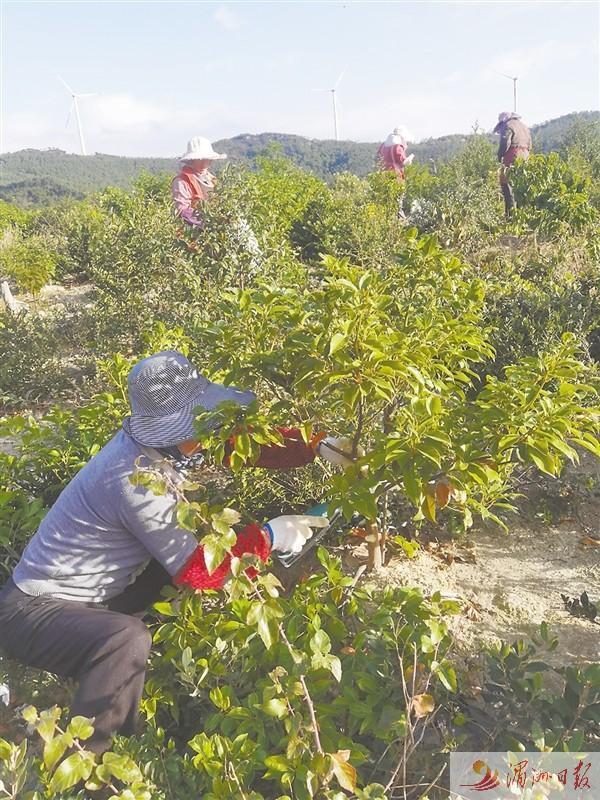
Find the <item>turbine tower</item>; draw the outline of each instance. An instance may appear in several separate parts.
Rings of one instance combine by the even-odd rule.
[[[330,92],[332,96],[333,115],[334,133],[334,137],[337,142],[338,140],[338,128],[337,107],[336,92],[344,76],[346,69],[346,67],[340,74],[337,80],[334,85],[332,89],[315,90],[317,91]]]
[[[68,91],[72,98],[72,101],[67,120],[67,125],[68,123],[72,112],[74,109],[78,129],[81,151],[81,155],[87,155],[85,145],[78,103],[78,99],[88,97],[96,96],[96,93],[75,93],[67,83],[63,79],[59,74],[58,78]]]

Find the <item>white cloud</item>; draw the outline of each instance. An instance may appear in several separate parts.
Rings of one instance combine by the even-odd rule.
[[[166,121],[169,115],[165,108],[137,98],[129,94],[122,93],[105,95],[82,99],[79,104],[80,114],[87,120],[89,125],[103,133],[116,133],[149,128]]]
[[[219,6],[215,11],[213,15],[213,19],[226,30],[230,31],[239,29],[241,27],[242,23],[241,17],[227,6]]]
[[[225,102],[181,106],[175,105],[160,105],[129,94],[108,94],[85,98],[78,101],[83,131],[88,152],[99,152],[129,155],[174,155],[184,151],[186,142],[195,135],[206,135],[210,138],[215,132],[215,121],[226,119],[228,111]],[[59,105],[47,106],[31,111],[5,114],[2,123],[3,140],[0,145],[0,151],[13,151],[27,147],[40,148],[55,147],[77,153],[80,148],[75,117],[72,113],[66,126],[68,101]]]
[[[27,142],[36,140],[36,137],[48,135],[53,129],[52,121],[47,114],[37,111],[24,111],[5,115],[3,127],[3,134],[12,136],[16,139],[21,138]]]
[[[448,126],[448,116],[451,109],[447,94],[441,95],[432,91],[426,93],[404,92],[393,97],[378,98],[354,105],[347,103],[342,113],[342,135],[365,141],[383,140],[395,126],[401,125],[408,129],[410,142],[430,134],[432,119],[439,119],[444,121],[443,125]]]

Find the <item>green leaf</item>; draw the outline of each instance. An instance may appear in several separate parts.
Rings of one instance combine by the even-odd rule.
[[[177,505],[176,515],[177,519],[177,523],[180,528],[191,531],[196,531],[201,521],[198,517],[197,511],[194,505],[185,501],[180,501]]]
[[[234,443],[235,451],[240,454],[243,458],[247,459],[250,455],[252,450],[250,437],[247,432],[242,432],[234,437]]]
[[[599,458],[600,458],[600,441],[590,434],[586,438],[580,437],[572,437],[571,441],[581,446]]]
[[[274,756],[267,756],[264,760],[265,765],[271,770],[277,772],[286,772],[291,770],[293,766],[291,761],[282,755],[276,755]]]
[[[557,465],[555,459],[548,453],[533,445],[526,445],[526,451],[529,457],[538,468],[543,472],[550,475],[555,475],[557,471]]]
[[[231,706],[231,698],[229,694],[220,687],[213,687],[209,693],[210,700],[216,707],[223,711],[227,711]]]
[[[158,496],[163,496],[167,493],[168,487],[167,478],[153,478],[150,482],[148,486],[149,490],[153,493]]]
[[[153,607],[157,612],[164,616],[176,616],[176,611],[175,613],[170,602],[165,602],[161,601],[154,604]]]
[[[543,750],[545,745],[545,735],[537,720],[533,720],[531,724],[531,735],[535,745],[538,750]]]
[[[424,497],[421,506],[421,510],[426,518],[435,523],[436,521],[436,500],[434,495],[427,493]]]
[[[299,428],[301,432],[303,439],[305,443],[309,443],[312,435],[313,427],[312,421],[308,420],[299,424]]]
[[[272,645],[277,641],[279,633],[278,627],[279,625],[278,620],[283,616],[283,612],[281,608],[272,598],[264,602],[256,601],[252,603],[247,615],[247,624],[256,626],[258,633],[267,649],[271,649]]]
[[[263,587],[269,596],[276,599],[280,594],[279,590],[283,588],[281,583],[277,577],[272,573],[268,572],[259,576],[257,580],[258,584]]]
[[[58,736],[45,743],[43,754],[44,763],[49,772],[52,771],[57,763],[64,754],[70,744],[69,739],[64,736]]]
[[[281,720],[289,714],[287,703],[283,700],[278,698],[273,698],[273,699],[266,701],[261,708],[267,715]]]
[[[231,526],[226,517],[222,516],[221,512],[211,514],[211,525],[215,531],[223,536],[228,537],[229,541],[233,541],[230,547],[235,543],[235,538],[231,537]]]
[[[94,756],[90,753],[84,753],[76,752],[71,755],[61,762],[55,772],[49,784],[49,791],[57,794],[66,791],[83,780],[87,780],[91,774],[94,764]]]
[[[12,751],[12,747],[10,743],[3,739],[0,739],[0,759],[4,760],[10,758]]]
[[[431,633],[430,636],[433,645],[439,644],[443,639],[446,633],[445,625],[441,621],[432,618],[426,621]]]
[[[102,756],[102,763],[116,779],[125,783],[132,784],[143,781],[143,775],[140,769],[129,756],[108,752]]]
[[[30,724],[35,724],[38,718],[38,712],[34,706],[29,705],[21,712],[24,719]]]
[[[558,435],[551,434],[547,438],[550,445],[568,458],[572,463],[579,463],[579,456],[576,450],[567,444]]]
[[[46,742],[52,739],[54,735],[57,723],[60,717],[61,711],[57,706],[42,712],[36,725],[36,729],[41,738]]]
[[[93,735],[94,731],[93,725],[92,725],[90,720],[82,716],[74,716],[68,724],[67,732],[73,737],[83,741],[88,739]]]
[[[205,562],[209,574],[212,574],[221,564],[227,555],[229,550],[236,542],[236,535],[233,530],[229,530],[225,535],[210,534],[202,538],[202,543]]]
[[[589,682],[591,686],[595,688],[600,689],[600,663],[593,663],[586,667],[584,672],[584,676],[585,680]]]
[[[187,646],[182,652],[181,658],[184,671],[188,672],[188,669],[193,662],[193,655],[191,647]]]
[[[245,459],[237,452],[235,451],[231,453],[229,462],[231,469],[235,474],[245,467]]]
[[[405,491],[409,498],[413,503],[414,505],[419,506],[421,502],[422,490],[422,482],[420,477],[412,464],[403,471],[403,480]]]
[[[414,558],[418,553],[420,546],[418,542],[408,539],[402,536],[395,536],[391,538],[393,542],[401,547],[407,557],[410,559]]]
[[[332,355],[343,346],[346,340],[346,335],[338,332],[333,335],[330,340],[329,351],[329,355]]]
[[[338,682],[341,682],[342,674],[342,668],[340,659],[336,656],[332,655],[327,655],[325,661],[327,667]]]
[[[574,730],[572,736],[567,744],[567,748],[569,752],[581,752],[584,747],[585,737],[585,730]]]
[[[356,793],[358,800],[387,800],[388,796],[385,791],[385,787],[380,784],[370,784],[362,790],[356,788]]]
[[[449,692],[457,692],[457,677],[454,668],[446,661],[441,661],[434,670],[433,663],[432,666],[432,671],[435,671],[441,682]]]
[[[310,647],[313,652],[325,655],[329,653],[331,649],[331,643],[330,638],[324,630],[318,629],[310,641]]]
[[[219,512],[219,516],[222,521],[231,527],[232,526],[240,522],[241,516],[239,512],[233,508],[225,507]]]

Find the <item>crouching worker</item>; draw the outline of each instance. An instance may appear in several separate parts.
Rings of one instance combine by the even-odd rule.
[[[498,159],[502,165],[499,174],[499,181],[505,204],[505,215],[508,219],[515,205],[514,195],[509,179],[510,167],[519,159],[524,160],[528,159],[532,148],[532,140],[529,128],[521,121],[521,117],[517,114],[512,112],[501,112],[498,117],[498,122],[493,132],[501,137],[498,150]]]
[[[0,596],[0,646],[8,656],[26,665],[75,679],[79,684],[71,707],[72,714],[94,718],[95,733],[86,745],[99,754],[108,749],[113,733],[134,734],[152,638],[141,617],[167,583],[195,589],[220,588],[229,575],[230,556],[210,575],[207,570],[202,549],[192,533],[176,526],[176,494],[156,495],[144,486],[133,486],[129,478],[139,466],[160,470],[174,482],[182,479],[181,468],[198,458],[199,445],[194,439],[194,408],[212,409],[225,399],[246,406],[254,399],[253,393],[214,383],[199,374],[181,353],[166,350],[135,364],[127,380],[131,412],[116,435],[68,484],[40,525]],[[316,528],[327,523],[323,518],[289,515],[275,518],[264,526],[250,524],[240,531],[231,553],[238,556],[251,552],[265,562],[272,550],[299,551]],[[317,453],[332,463],[342,464],[344,442],[331,436],[306,445],[298,429],[281,429],[285,446],[264,446],[258,466],[287,469],[311,463]]]

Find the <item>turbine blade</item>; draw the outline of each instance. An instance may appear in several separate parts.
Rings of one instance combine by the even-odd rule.
[[[75,94],[75,93],[62,77],[59,75],[57,75],[58,78],[72,96],[76,95]]]
[[[98,96],[98,93],[81,93],[76,95],[78,99],[79,98],[83,98],[88,97]]]
[[[337,88],[341,82],[347,70],[347,67],[345,67],[340,74],[333,88],[337,90]]]

